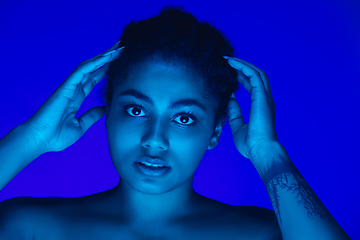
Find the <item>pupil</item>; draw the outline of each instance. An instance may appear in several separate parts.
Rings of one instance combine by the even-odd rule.
[[[140,111],[138,108],[133,108],[132,112],[134,115],[138,115],[135,113],[138,113],[139,115]],[[139,111],[134,111],[134,109],[137,109]]]
[[[183,119],[185,118],[189,118],[187,117],[182,116],[180,119],[180,120],[182,123],[186,123],[187,121]]]

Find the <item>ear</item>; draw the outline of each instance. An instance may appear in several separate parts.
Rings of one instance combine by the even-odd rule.
[[[211,139],[210,143],[207,149],[210,150],[214,148],[215,148],[215,147],[218,143],[220,139],[220,137],[225,121],[220,121],[220,122],[215,128],[213,136]]]

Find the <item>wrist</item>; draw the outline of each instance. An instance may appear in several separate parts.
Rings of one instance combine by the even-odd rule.
[[[279,174],[292,171],[294,166],[290,158],[287,153],[286,149],[279,143],[275,143],[269,144],[261,150],[257,152],[257,153],[251,160],[265,184],[274,177]]]
[[[24,144],[24,146],[31,155],[33,159],[34,159],[47,152],[45,148],[45,144],[42,144],[37,140],[35,132],[24,123],[20,125],[19,125],[12,130],[20,137],[23,138]]]
[[[13,129],[3,137],[0,140],[0,162],[1,166],[0,171],[0,191],[5,186],[23,169],[35,159],[42,153],[33,142],[31,138],[31,134],[29,134],[28,130],[21,125],[19,125]]]

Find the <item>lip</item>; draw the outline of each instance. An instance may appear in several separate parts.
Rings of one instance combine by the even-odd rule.
[[[166,162],[159,158],[153,158],[149,156],[144,156],[140,158],[135,162],[146,162],[152,164],[159,164],[170,168],[170,167]]]
[[[148,177],[155,178],[163,178],[167,176],[172,169],[170,168],[166,168],[148,167],[136,162],[134,164],[134,168],[140,173]]]

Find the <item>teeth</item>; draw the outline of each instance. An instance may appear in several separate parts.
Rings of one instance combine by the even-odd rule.
[[[156,167],[165,167],[165,166],[158,164],[152,164],[145,162],[141,162],[139,163],[143,164],[147,166]]]

